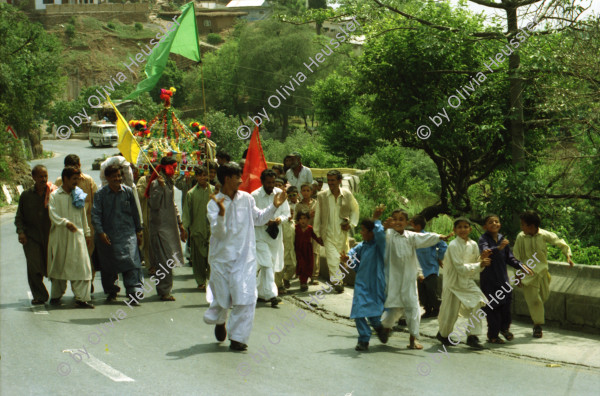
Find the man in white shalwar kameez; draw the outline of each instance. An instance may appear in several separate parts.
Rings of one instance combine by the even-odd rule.
[[[224,341],[229,332],[230,350],[241,351],[246,350],[253,322],[257,296],[256,283],[256,249],[255,226],[266,224],[273,216],[278,207],[286,202],[287,194],[283,192],[275,196],[273,203],[263,210],[257,209],[254,198],[250,194],[238,190],[241,183],[241,169],[236,163],[228,163],[218,167],[217,176],[222,186],[221,192],[212,198],[208,205],[207,209],[211,232],[209,251],[209,261],[211,265],[211,273],[209,287],[214,299],[203,317],[206,324],[215,324],[215,335],[218,341]],[[231,316],[226,329],[227,313],[232,306]]]
[[[332,170],[327,173],[327,181],[329,189],[318,193],[313,227],[316,235],[323,239],[329,273],[331,282],[336,282],[336,275],[340,269],[339,259],[341,252],[349,251],[348,238],[348,231],[357,226],[359,218],[359,207],[357,201],[349,190],[341,187],[342,179],[342,174],[336,170]],[[344,289],[343,285],[336,285],[335,289],[337,293],[342,293]]]
[[[272,307],[277,306],[280,301],[278,297],[278,290],[275,280],[275,273],[283,270],[284,260],[283,232],[281,223],[287,220],[290,216],[290,209],[287,201],[278,208],[272,218],[265,225],[255,226],[256,246],[256,257],[259,268],[257,286],[258,298],[266,301],[270,301]],[[273,203],[275,195],[281,193],[281,189],[275,187],[276,173],[271,169],[265,169],[261,175],[261,181],[263,185],[251,194],[254,199],[258,209],[264,209]],[[277,236],[274,238],[266,231],[269,227],[277,229]]]
[[[408,220],[408,213],[397,209],[392,215],[392,219],[385,220],[384,227],[389,228],[386,232],[386,249],[384,261],[386,280],[386,300],[384,305],[385,311],[382,318],[382,324],[388,333],[404,312],[410,335],[409,349],[422,349],[422,345],[416,341],[419,335],[419,329],[421,315],[417,287],[417,279],[423,279],[423,273],[418,260],[416,249],[429,247],[437,244],[441,239],[447,237],[434,233],[418,233],[405,230]]]
[[[88,225],[84,206],[86,193],[76,187],[81,173],[76,167],[66,167],[62,172],[63,185],[49,196],[49,216],[52,223],[49,236],[48,251],[48,277],[52,281],[51,294],[51,304],[58,305],[66,290],[67,281],[71,281],[71,286],[77,306],[83,308],[95,308],[90,302],[90,296],[92,273],[91,264],[87,248],[91,240],[91,233]]]
[[[478,243],[468,238],[471,231],[470,221],[465,218],[457,218],[454,223],[454,233],[458,236],[449,244],[444,258],[442,302],[438,318],[439,328],[437,339],[445,345],[457,345],[460,341],[460,334],[452,332],[459,313],[470,321],[460,333],[463,337],[468,332],[467,344],[477,349],[482,349],[477,336],[482,334],[482,324],[487,315],[481,308],[487,304],[487,299],[474,280],[486,266],[490,265],[489,255],[492,251],[486,250],[480,254]]]

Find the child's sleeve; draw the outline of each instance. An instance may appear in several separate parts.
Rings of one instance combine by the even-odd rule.
[[[440,240],[438,244],[436,245],[437,249],[437,254],[438,260],[443,260],[446,253],[448,247],[447,243],[441,240]]]
[[[475,263],[464,263],[463,258],[461,254],[459,246],[455,245],[450,245],[448,248],[446,258],[451,265],[455,268],[459,276],[469,278],[475,278],[482,270],[479,262]]]
[[[347,254],[349,258],[346,264],[347,264],[349,268],[354,269],[352,270],[357,271],[360,264],[361,254],[362,253],[363,241],[356,246],[350,250]],[[350,264],[354,264],[354,266],[350,266]]]
[[[561,250],[566,257],[568,257],[572,255],[571,249],[570,248],[563,239],[559,238],[555,233],[548,231],[544,230],[543,236],[546,243],[549,243],[561,249]]]
[[[489,239],[486,236],[486,234],[482,234],[484,235],[481,235],[478,242],[479,250],[480,253],[484,251],[485,250],[491,250],[493,255],[497,254],[500,251],[498,246],[492,246]],[[498,244],[500,241],[499,239]]]
[[[374,233],[374,239],[377,247],[383,256],[385,252],[386,234],[385,230],[380,220],[377,220],[373,223],[375,223],[375,227],[373,231]]]
[[[425,248],[435,246],[440,240],[440,234],[434,233],[412,233],[412,237],[414,242],[414,248]]]
[[[516,269],[520,269],[522,267],[522,263],[518,260],[516,259],[511,250],[509,246],[508,245],[504,248],[506,251],[506,263],[512,267]]]

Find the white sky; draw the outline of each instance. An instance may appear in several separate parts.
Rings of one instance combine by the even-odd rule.
[[[579,20],[582,20],[586,18],[590,15],[600,15],[600,0],[577,0],[577,4],[587,8],[590,7],[587,11],[583,13]],[[474,13],[481,13],[482,11],[487,15],[491,17],[495,15],[501,16],[504,19],[506,15],[505,11],[479,5],[468,0],[467,5]],[[534,12],[541,4],[533,4],[531,7],[530,12]],[[459,0],[440,0],[443,1],[448,1],[455,5],[459,3]],[[519,9],[522,14],[528,7],[523,7]],[[492,0],[497,3],[500,3],[500,0]],[[549,3],[551,1],[546,0],[545,3]],[[529,20],[532,18],[526,18]],[[539,2],[544,3],[544,1]]]

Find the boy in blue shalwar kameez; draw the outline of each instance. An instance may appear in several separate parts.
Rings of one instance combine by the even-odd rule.
[[[369,341],[372,333],[369,323],[376,331],[379,338],[383,342],[388,341],[383,336],[383,327],[381,323],[381,316],[384,310],[385,292],[384,258],[385,250],[385,231],[379,219],[385,208],[381,205],[374,210],[373,220],[366,219],[361,222],[361,233],[363,241],[348,252],[349,257],[342,253],[341,260],[356,271],[353,300],[350,318],[355,320],[359,336],[355,351],[368,351]]]

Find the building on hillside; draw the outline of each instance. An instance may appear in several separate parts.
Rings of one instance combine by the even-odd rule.
[[[197,7],[195,12],[197,29],[200,35],[205,35],[211,33],[219,33],[224,30],[232,28],[235,25],[237,18],[248,16],[248,12],[229,9],[225,8],[205,9],[199,9]],[[160,12],[158,16],[166,20],[171,20],[173,17],[182,14],[179,12]]]
[[[251,22],[265,19],[269,17],[272,13],[272,8],[268,2],[264,0],[233,0],[228,3],[226,7],[231,10],[242,11],[247,13],[245,19]]]

